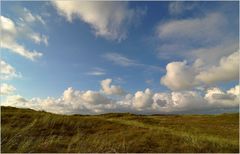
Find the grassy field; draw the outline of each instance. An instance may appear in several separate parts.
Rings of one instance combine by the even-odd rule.
[[[26,109],[20,109],[9,107],[1,107],[1,151],[4,152],[224,152],[239,153],[239,114],[204,115],[154,115],[148,116],[128,114],[116,114],[118,113],[93,116],[72,115],[72,116],[54,114]]]

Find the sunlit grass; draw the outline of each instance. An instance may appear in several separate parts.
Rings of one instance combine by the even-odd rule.
[[[94,116],[81,116],[75,115],[71,116],[51,114],[44,112],[38,112],[31,110],[21,109],[6,107],[2,107],[1,117],[2,123],[1,131],[2,139],[1,148],[2,152],[239,152],[239,141],[238,137],[239,125],[239,114],[207,115],[188,115],[144,116],[129,114],[109,114]]]

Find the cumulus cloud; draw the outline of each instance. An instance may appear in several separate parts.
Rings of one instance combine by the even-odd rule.
[[[235,52],[226,57],[222,57],[220,60],[218,65],[215,65],[211,66],[205,65],[203,61],[199,59],[195,61],[196,62],[192,65],[188,65],[186,61],[180,62],[172,62],[168,64],[167,63],[166,70],[167,70],[166,75],[164,75],[161,79],[161,84],[162,84],[166,86],[172,90],[177,90],[190,89],[196,86],[204,85],[209,85],[220,82],[227,82],[231,81],[238,80],[239,76],[239,52]]]
[[[160,43],[159,48],[159,58],[169,58],[173,56],[178,58],[189,59],[181,61],[173,61],[167,64],[166,69],[166,74],[160,78],[160,83],[175,91],[199,89],[199,88],[204,89],[210,87],[219,83],[223,83],[238,80],[239,76],[239,55],[238,50],[239,39],[236,33],[238,30],[238,24],[234,18],[228,18],[227,14],[220,13],[215,10],[215,12],[206,11],[206,13],[200,14],[194,14],[193,16],[185,18],[186,17],[180,16],[179,18],[160,22],[156,29],[156,32]],[[197,7],[198,3],[182,2],[171,2],[169,5],[169,11],[173,14],[180,14],[193,8]]]
[[[81,100],[86,103],[91,104],[98,104],[96,103],[103,104],[108,104],[109,102],[109,101],[106,97],[102,95],[98,92],[93,91],[89,90],[85,92],[76,91],[71,87],[69,88],[68,89],[64,91],[63,96],[63,100],[67,102],[75,102],[77,98],[78,99]]]
[[[4,105],[16,107],[25,108],[37,109],[39,108],[34,108],[32,104],[31,100],[28,100],[23,97],[20,95],[10,95],[8,96],[7,96],[5,101],[0,103],[2,104],[0,105]],[[29,105],[30,104],[32,105]]]
[[[90,90],[84,91],[76,90],[71,87],[66,89],[63,93],[59,98],[48,97],[44,99],[37,98],[27,99],[19,95],[7,96],[6,100],[2,102],[2,105],[7,106],[11,106],[27,108],[31,108],[37,110],[44,110],[50,112],[64,114],[97,114],[113,112],[127,112],[144,114],[163,113],[177,113],[181,112],[183,113],[192,112],[196,113],[201,111],[218,110],[218,112],[225,112],[221,109],[238,109],[240,92],[239,91],[239,85],[236,85],[235,87],[228,90],[224,91],[216,87],[214,88],[210,88],[205,91],[188,91],[158,92],[156,93],[147,88],[146,90],[142,91],[138,91],[134,94],[128,93],[119,97],[113,97],[109,96],[102,92],[102,90],[98,91],[94,91]]]
[[[57,10],[59,14],[65,17],[68,21],[72,22],[74,18],[79,18],[84,22],[90,25],[94,32],[96,36],[100,36],[112,40],[116,40],[121,41],[127,37],[127,27],[135,20],[144,14],[145,14],[145,10],[137,9],[130,9],[127,2],[108,2],[86,1],[51,1]]]
[[[180,92],[162,93],[156,93],[154,96],[154,100],[155,100],[154,104],[154,108],[163,112],[175,112],[186,111],[199,110],[203,110],[207,108],[208,106],[208,104],[204,99],[198,92],[194,91],[183,91],[185,92]]]
[[[1,17],[1,30],[2,34],[1,43],[1,48],[9,49],[9,50],[22,56],[31,60],[35,60],[37,58],[42,56],[42,53],[39,52],[34,50],[32,51],[31,51],[27,49],[22,45],[17,42],[16,40],[20,33],[14,22],[9,18],[2,16]]]
[[[0,66],[1,70],[0,68],[0,79],[2,80],[6,80],[11,79],[15,77],[20,77],[22,76],[18,73],[16,71],[14,67],[7,63],[3,60],[1,58],[0,63],[1,65]]]
[[[14,91],[15,93],[16,88],[14,86],[4,83],[2,85],[1,83],[0,90],[0,94],[3,95],[8,95],[13,93]]]
[[[239,97],[240,91],[240,85],[236,85],[236,86],[228,90],[227,93],[230,94],[235,95]]]
[[[166,86],[172,90],[188,89],[194,87],[192,86],[196,85],[195,76],[196,72],[194,68],[190,66],[188,66],[186,61],[182,61],[184,62],[172,62],[166,65],[166,75],[161,78],[161,84],[165,85]]]
[[[196,77],[196,79],[205,83],[208,84],[219,82],[230,81],[239,79],[239,52],[234,52],[234,53],[230,55],[227,57],[222,57],[218,65],[217,66],[213,66],[199,73]]]
[[[103,93],[107,94],[108,95],[124,95],[125,93],[125,91],[119,86],[111,85],[112,81],[112,79],[106,79],[101,81],[101,86]]]
[[[153,94],[151,90],[150,89],[146,89],[143,93],[143,91],[137,91],[134,96],[133,99],[133,105],[136,109],[140,110],[145,109],[150,106],[152,105],[153,101]]]
[[[113,105],[110,99],[103,95],[99,92],[89,90],[87,91],[81,91],[75,90],[71,87],[65,90],[60,98],[55,98],[49,97],[45,99],[35,98],[28,100],[19,95],[15,95],[7,97],[7,98],[3,104],[4,105],[20,107],[26,108],[30,108],[38,110],[45,110],[50,112],[59,113],[69,114],[76,113],[90,114],[95,113],[101,113],[103,112]]]
[[[208,89],[205,95],[205,99],[210,103],[208,104],[221,107],[228,107],[235,106],[239,105],[240,96],[239,85],[238,85],[233,88],[232,88],[226,92],[222,91],[221,89],[216,87],[214,88]]]

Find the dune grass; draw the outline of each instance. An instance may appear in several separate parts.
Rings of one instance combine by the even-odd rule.
[[[20,109],[9,107],[1,107],[1,152],[8,152],[76,152],[164,152],[218,152],[239,153],[239,114],[203,115],[154,115],[150,116],[136,115],[125,113],[117,113],[91,116],[75,115],[58,115],[45,112],[35,111],[28,109]]]

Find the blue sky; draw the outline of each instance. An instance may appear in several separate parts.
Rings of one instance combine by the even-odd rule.
[[[6,45],[1,46],[1,59],[14,68],[14,74],[0,72],[2,76],[9,79],[2,79],[3,83],[13,87],[8,90],[9,94],[3,95],[2,99],[8,102],[8,97],[15,96],[21,96],[26,102],[31,103],[30,99],[35,98],[44,99],[48,97],[58,98],[69,87],[82,91],[100,91],[104,96],[108,94],[100,83],[106,79],[111,79],[113,86],[124,90],[126,94],[136,95],[137,91],[143,91],[148,88],[154,93],[163,93],[196,91],[204,97],[206,91],[214,87],[219,88],[225,94],[230,89],[235,87],[238,83],[238,71],[234,56],[236,57],[238,50],[239,19],[238,14],[238,2],[97,2],[76,2],[70,1],[63,4],[59,2],[12,2],[2,1],[2,23],[7,25],[13,22],[16,30],[3,29],[3,41]],[[20,51],[13,46],[14,43],[25,48],[24,54],[19,53]],[[26,55],[35,51],[40,54],[30,57]]]

